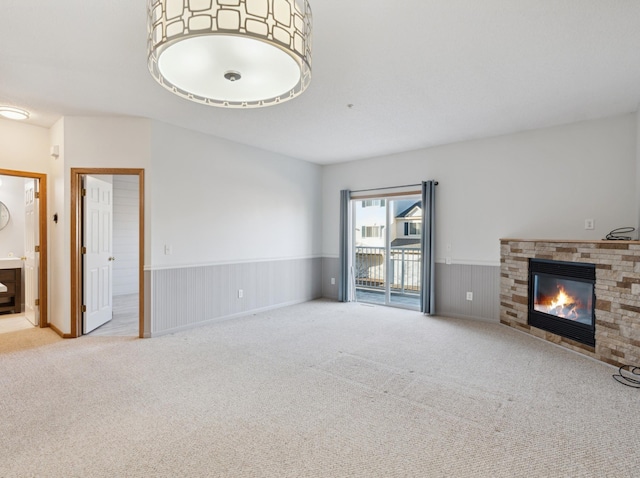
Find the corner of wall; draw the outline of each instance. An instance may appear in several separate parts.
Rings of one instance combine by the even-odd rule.
[[[58,157],[49,156],[48,195],[49,210],[47,212],[50,218],[56,213],[58,217],[58,223],[51,222],[48,229],[49,251],[49,275],[48,286],[49,308],[48,315],[50,324],[64,336],[71,332],[70,315],[70,297],[69,293],[70,275],[69,269],[70,257],[69,248],[64,246],[70,244],[70,235],[68,218],[69,206],[65,199],[65,192],[69,187],[68,180],[65,176],[65,118],[61,118],[49,129],[49,136],[50,146],[58,146]]]
[[[636,121],[636,226],[636,237],[640,237],[640,104],[639,104],[635,115]]]

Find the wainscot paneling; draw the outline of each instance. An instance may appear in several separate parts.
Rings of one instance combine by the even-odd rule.
[[[150,308],[150,335],[155,336],[190,328],[212,321],[246,315],[256,312],[320,298],[322,294],[322,258],[310,258],[246,263],[213,265],[151,270],[147,272],[151,287]],[[238,290],[242,290],[242,298],[239,297]]]
[[[339,258],[326,257],[322,257],[322,296],[329,299],[338,300],[338,283],[340,265]],[[335,278],[335,282],[333,285],[330,281]]]
[[[499,322],[500,310],[500,267],[487,265],[471,265],[453,264],[449,265],[436,263],[436,311],[437,315],[453,317],[478,319]],[[331,278],[336,278],[337,285],[339,272],[339,258],[323,257],[322,262],[322,294],[324,298],[338,300],[338,290],[336,285],[331,285]],[[473,301],[466,300],[466,292],[473,292]]]
[[[435,286],[436,296],[436,315],[464,318],[480,319],[498,322],[500,315],[500,267],[484,265],[447,264],[437,263],[436,268]],[[467,292],[472,292],[473,300],[466,300]]]

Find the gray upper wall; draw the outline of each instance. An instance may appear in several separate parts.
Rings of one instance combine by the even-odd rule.
[[[317,165],[157,122],[152,123],[152,160],[147,180],[151,187],[151,268],[205,264],[319,257],[321,252],[321,167]],[[165,255],[164,245],[172,245],[172,255]]]
[[[63,118],[49,130],[0,120],[0,167],[49,173],[50,212],[60,213],[60,224],[50,229],[50,320],[63,332],[68,332],[69,302],[69,172],[71,167],[145,167],[146,240],[145,263],[149,270],[197,265],[336,257],[338,253],[338,191],[344,188],[357,189],[417,183],[426,179],[438,179],[436,256],[441,262],[448,243],[454,264],[498,265],[500,237],[598,239],[617,226],[638,225],[636,114],[627,115],[460,143],[337,165],[321,166],[140,118]],[[61,155],[53,160],[47,152],[50,144],[60,145]],[[595,218],[595,231],[584,231],[585,218]],[[172,245],[173,255],[164,255],[164,244]]]
[[[437,188],[437,213],[436,260],[443,263],[445,255],[451,257],[454,264],[499,265],[499,239],[506,237],[573,239],[601,239],[612,229],[623,226],[637,227],[638,209],[636,177],[637,150],[636,143],[636,114],[614,117],[471,141],[381,157],[323,167],[323,256],[338,257],[339,189],[356,190],[418,183],[423,180],[436,179],[441,183]],[[584,222],[588,217],[595,220],[595,230],[584,230]]]

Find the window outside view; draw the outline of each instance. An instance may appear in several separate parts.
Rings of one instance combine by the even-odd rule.
[[[409,197],[397,200],[371,199],[354,201],[355,244],[354,273],[357,301],[399,306],[419,309],[420,304],[421,274],[421,242],[422,210],[420,197]]]

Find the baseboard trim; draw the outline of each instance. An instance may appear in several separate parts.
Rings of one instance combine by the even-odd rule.
[[[71,335],[72,334],[64,333],[60,330],[54,325],[52,324],[48,324],[47,327],[51,328],[54,332],[62,338],[65,339],[74,338],[76,338]]]
[[[203,326],[209,325],[224,321],[240,318],[285,307],[316,300],[315,298],[307,298],[309,299],[304,299],[287,302],[241,312],[239,313],[222,316],[194,323],[157,332],[145,333],[143,338],[155,338],[196,328]]]
[[[184,269],[208,267],[217,266],[236,265],[260,263],[279,262],[302,260],[322,259],[323,255],[309,255],[307,256],[277,257],[273,258],[253,259],[242,259],[226,261],[219,261],[199,263],[187,263],[159,266],[145,266],[143,270],[153,272],[180,269]]]
[[[437,317],[444,318],[450,318],[468,320],[479,321],[487,323],[496,324],[500,324],[500,319],[485,318],[487,317],[470,316],[461,314],[457,314],[443,313],[438,312],[434,315]]]

